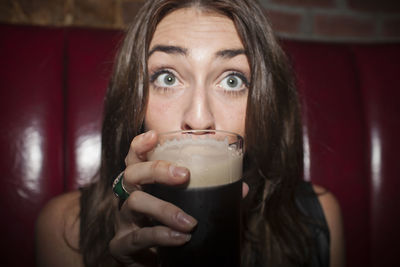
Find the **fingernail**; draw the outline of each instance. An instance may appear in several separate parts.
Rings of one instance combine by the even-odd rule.
[[[171,174],[175,177],[179,177],[183,178],[187,176],[188,174],[188,170],[185,168],[172,165],[169,166]]]
[[[171,231],[171,237],[177,239],[186,241],[186,242],[190,240],[191,239],[191,235],[189,234],[187,234],[175,231]]]
[[[193,227],[197,224],[197,221],[193,218],[192,217],[187,215],[182,212],[179,212],[177,216],[178,222],[183,225]]]

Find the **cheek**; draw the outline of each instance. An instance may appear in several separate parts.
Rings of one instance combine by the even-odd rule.
[[[236,131],[242,136],[244,136],[245,132],[245,122],[246,112],[246,108],[247,107],[243,106],[239,108],[241,109],[237,109],[235,114],[235,118],[232,120],[234,124],[234,126],[237,130]]]
[[[216,107],[218,111],[215,113],[220,115],[216,118],[217,128],[225,130],[234,132],[244,136],[245,130],[246,105],[246,104],[242,102],[238,102],[233,105],[220,105]]]
[[[175,122],[178,113],[174,109],[175,106],[172,101],[158,101],[158,99],[150,97],[147,107],[145,118],[145,130],[154,130],[158,132],[162,132],[174,130],[171,128],[175,126]]]

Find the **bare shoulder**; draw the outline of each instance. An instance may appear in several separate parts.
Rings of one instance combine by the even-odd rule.
[[[326,189],[322,187],[317,185],[313,185],[313,189],[317,195],[322,207],[329,228],[331,241],[330,248],[330,267],[339,267],[345,265],[345,247],[343,227],[343,222],[341,210],[339,203],[334,195]]]
[[[38,266],[83,266],[80,254],[78,253],[79,243],[79,229],[80,223],[79,219],[80,205],[80,191],[74,191],[56,197],[47,203],[40,213],[36,223],[35,235],[36,257]]]
[[[313,185],[313,188],[315,192],[316,193],[325,213],[325,216],[328,217],[333,218],[331,217],[336,218],[341,215],[340,207],[339,203],[334,195],[329,191],[323,187],[317,185]]]

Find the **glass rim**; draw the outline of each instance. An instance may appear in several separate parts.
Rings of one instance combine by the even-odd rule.
[[[234,132],[223,130],[215,130],[201,129],[197,129],[195,130],[176,130],[174,131],[160,132],[156,134],[161,135],[168,135],[181,133],[183,134],[198,133],[205,132],[216,133],[220,133],[229,134],[237,137],[242,140],[244,140],[244,138],[239,134]]]

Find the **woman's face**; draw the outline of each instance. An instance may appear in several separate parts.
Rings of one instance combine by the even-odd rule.
[[[150,79],[149,98],[145,118],[145,125],[147,130],[151,129],[160,132],[179,130],[202,129],[213,129],[231,131],[244,136],[245,115],[250,74],[250,68],[245,53],[244,48],[233,23],[230,19],[216,13],[209,13],[193,8],[187,8],[175,11],[168,15],[158,24],[149,48],[148,70]]]

